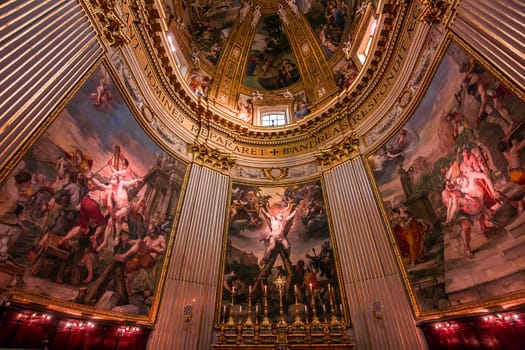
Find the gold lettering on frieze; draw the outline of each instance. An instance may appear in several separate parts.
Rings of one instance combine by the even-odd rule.
[[[353,133],[343,138],[342,141],[318,152],[314,153],[324,170],[331,168],[342,163],[347,160],[352,159],[360,153],[359,148],[359,140],[355,133]]]

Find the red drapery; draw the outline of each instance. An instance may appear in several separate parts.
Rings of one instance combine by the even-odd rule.
[[[115,323],[102,323],[95,321],[83,319],[69,319],[65,316],[41,312],[36,312],[25,310],[18,311],[5,309],[0,311],[0,347],[9,348],[30,348],[41,349],[45,346],[51,350],[96,350],[102,349],[115,350],[145,350],[150,330],[148,328],[134,325]]]

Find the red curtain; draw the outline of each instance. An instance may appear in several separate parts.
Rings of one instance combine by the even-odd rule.
[[[42,348],[46,346],[51,350],[106,350],[141,350],[146,348],[149,332],[149,328],[117,323],[109,324],[99,324],[95,321],[80,319],[68,319],[64,315],[50,314],[43,312],[35,312],[27,310],[16,311],[4,309],[0,311],[0,347],[7,348]]]
[[[510,311],[494,314],[453,319],[448,319],[444,321],[425,322],[420,326],[424,333],[430,350],[475,350],[479,349],[490,350],[519,350],[524,349],[525,339],[525,310],[519,310],[517,311]]]

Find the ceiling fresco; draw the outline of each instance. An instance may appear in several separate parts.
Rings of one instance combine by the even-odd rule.
[[[300,74],[288,40],[280,25],[281,20],[278,15],[264,16],[258,25],[252,45],[246,69],[245,77],[243,81],[245,85],[256,90],[274,90],[287,87],[300,80]]]
[[[218,105],[226,108],[229,115],[251,124],[252,120],[250,113],[246,114],[245,110],[253,110],[252,100],[244,96],[264,96],[270,98],[257,104],[281,105],[291,103],[292,107],[308,102],[311,107],[347,88],[357,75],[358,69],[348,51],[352,43],[360,20],[369,2],[358,0],[244,0],[222,1],[198,0],[164,1],[169,30],[174,36],[188,66],[183,72],[189,88],[197,96],[204,96]]]

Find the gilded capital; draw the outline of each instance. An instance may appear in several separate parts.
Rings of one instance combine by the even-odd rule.
[[[441,22],[445,22],[447,15],[448,11],[451,7],[450,1],[446,0],[422,0],[422,6],[424,7],[421,13],[418,18],[419,21],[429,24],[435,24]]]
[[[89,0],[89,3],[93,9],[92,13],[97,23],[102,35],[102,39],[110,46],[115,47],[121,46],[126,44],[130,41],[125,32],[126,23],[119,14],[118,10],[113,1],[109,0]]]
[[[208,145],[195,142],[192,147],[193,157],[194,162],[218,171],[222,173],[229,173],[232,168],[236,162],[236,157],[232,156],[229,154],[210,147]]]
[[[340,164],[347,160],[352,159],[360,153],[359,148],[359,140],[355,133],[352,133],[344,138],[341,142],[335,144],[328,148],[321,150],[314,154],[321,164],[324,169],[328,169]]]

